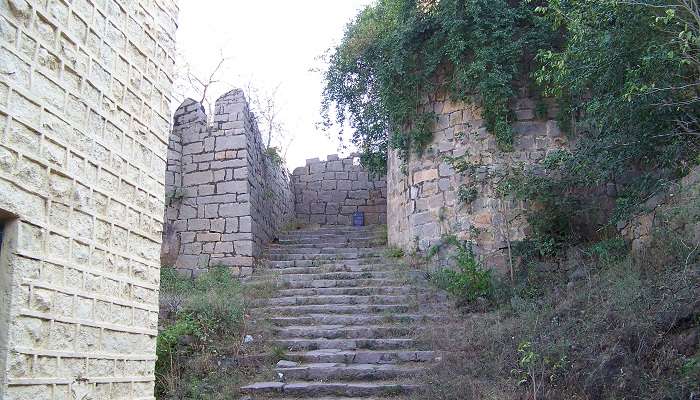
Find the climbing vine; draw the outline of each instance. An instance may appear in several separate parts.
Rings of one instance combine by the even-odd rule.
[[[367,8],[347,27],[342,43],[331,52],[323,97],[323,109],[326,126],[349,124],[353,131],[351,139],[363,152],[362,162],[373,171],[382,172],[386,170],[386,150],[394,148],[405,161],[412,151],[420,154],[432,138],[431,127],[436,118],[426,100],[428,94],[445,91],[452,100],[480,103],[486,127],[495,136],[500,149],[508,151],[513,145],[511,101],[517,93],[517,80],[527,73],[528,65],[538,48],[550,41],[554,32],[535,15],[535,5],[528,1],[483,0],[379,0],[377,4]]]
[[[487,128],[503,151],[512,149],[514,142],[512,101],[520,89],[526,87],[536,100],[535,114],[540,117],[557,118],[560,129],[568,134],[572,145],[565,158],[537,167],[523,180],[521,198],[558,210],[552,220],[532,218],[562,228],[548,236],[557,241],[569,238],[568,210],[587,211],[579,207],[579,195],[599,186],[614,183],[622,216],[665,182],[676,180],[700,161],[700,4],[697,0],[382,0],[364,10],[348,26],[341,42],[330,54],[323,99],[325,123],[352,127],[351,141],[363,152],[362,163],[374,172],[386,172],[387,149],[394,149],[405,162],[412,153],[420,154],[431,141],[436,116],[430,102],[445,93],[451,100],[479,104]],[[544,98],[557,105],[558,115],[547,115]],[[474,195],[467,185],[460,191],[466,204]],[[457,173],[465,173],[472,165],[454,165]]]

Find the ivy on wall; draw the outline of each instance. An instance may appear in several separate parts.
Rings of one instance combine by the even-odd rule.
[[[425,109],[427,94],[444,91],[455,101],[479,102],[487,128],[494,135],[501,150],[511,150],[513,145],[512,113],[509,104],[517,93],[517,83],[538,48],[550,41],[555,32],[534,15],[535,6],[528,1],[515,2],[503,0],[379,0],[377,4],[363,10],[347,28],[342,43],[331,53],[323,99],[323,107],[326,123],[349,124],[353,129],[352,140],[363,152],[362,162],[373,171],[384,172],[386,168],[386,153],[388,148],[397,149],[401,158],[406,160],[412,150],[419,154],[432,139],[431,127],[436,118],[432,109]]]
[[[494,135],[500,148],[507,151],[513,146],[512,114],[510,104],[521,85],[528,85],[536,94],[554,98],[560,106],[560,126],[575,138],[577,144],[569,172],[585,172],[581,179],[590,182],[608,180],[630,169],[674,168],[697,153],[698,111],[698,31],[697,0],[510,0],[379,0],[376,4],[365,9],[348,26],[341,44],[331,52],[323,97],[325,123],[347,124],[353,128],[351,140],[363,153],[362,162],[373,171],[386,172],[386,151],[393,147],[405,161],[411,152],[420,153],[432,139],[433,110],[424,108],[429,94],[445,92],[454,100],[478,103],[482,108],[487,129]]]

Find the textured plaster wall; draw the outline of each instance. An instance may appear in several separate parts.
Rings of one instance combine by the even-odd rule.
[[[234,89],[217,100],[212,125],[208,124],[206,115],[201,105],[193,100],[187,100],[177,109],[169,146],[166,178],[168,203],[162,253],[163,263],[176,266],[180,271],[195,274],[214,266],[222,265],[234,268],[242,275],[251,275],[256,258],[261,255],[264,245],[275,238],[280,229],[292,219],[294,202],[288,173],[284,165],[278,165],[266,154],[257,125],[242,91]]]
[[[474,243],[476,252],[483,257],[488,265],[502,269],[506,262],[507,237],[512,241],[523,239],[528,227],[523,218],[516,218],[525,205],[500,199],[494,189],[506,170],[514,166],[533,165],[546,156],[549,151],[566,147],[568,142],[553,120],[535,118],[535,103],[525,94],[514,104],[515,124],[515,144],[513,152],[500,151],[493,135],[486,130],[479,107],[452,102],[443,95],[431,96],[425,106],[435,112],[438,118],[434,127],[434,139],[422,156],[411,155],[404,169],[396,152],[390,151],[387,181],[388,189],[388,232],[390,244],[410,250],[417,248],[424,251],[438,242],[443,235],[452,234]],[[462,157],[473,167],[462,173],[456,172],[449,161],[449,157]],[[459,188],[474,188],[476,196],[471,202],[459,201]],[[557,115],[551,107],[547,115]]]
[[[358,159],[353,155],[347,158],[341,159],[336,155],[329,155],[326,161],[322,161],[317,158],[307,160],[306,166],[295,169],[292,178],[295,200],[296,221],[306,224],[337,225],[352,225],[352,214],[358,211],[365,212],[365,225],[386,224],[387,203],[386,205],[387,192],[386,179],[382,177],[372,177],[359,163]]]
[[[0,398],[5,400],[114,399],[153,399],[155,340],[157,334],[159,259],[164,207],[164,175],[169,129],[169,113],[177,8],[173,0],[0,0],[0,210],[15,217],[9,239],[5,237],[2,266],[6,300],[2,306],[10,320],[0,321],[0,334],[6,334],[8,348],[1,350]]]

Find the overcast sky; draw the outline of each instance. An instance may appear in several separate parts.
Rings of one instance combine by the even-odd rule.
[[[186,60],[197,75],[205,76],[211,72],[223,55],[229,59],[221,75],[225,83],[213,88],[215,98],[234,87],[246,88],[250,82],[262,92],[270,91],[279,85],[277,97],[282,109],[280,116],[287,130],[294,138],[287,153],[287,162],[290,169],[303,165],[306,158],[321,157],[338,152],[338,139],[329,137],[315,127],[319,119],[320,98],[323,85],[321,73],[309,71],[321,67],[319,56],[339,41],[346,25],[371,0],[183,0],[180,4],[178,43],[180,58]]]

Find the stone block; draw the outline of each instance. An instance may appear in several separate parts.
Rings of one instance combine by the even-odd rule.
[[[202,242],[216,242],[220,240],[221,238],[221,234],[217,233],[198,233],[196,237],[196,240]]]
[[[309,168],[305,166],[306,167],[298,167],[294,169],[293,174],[294,176],[307,175],[309,174]]]
[[[348,193],[348,197],[351,199],[369,199],[369,191],[367,190],[353,190]]]
[[[310,174],[314,175],[315,174],[321,174],[325,172],[326,172],[326,163],[322,162],[311,164],[309,166],[310,170]]]
[[[238,232],[239,228],[239,219],[237,218],[226,218],[225,221],[225,233],[234,233]]]
[[[225,231],[226,223],[226,219],[214,219],[210,221],[211,224],[210,231],[218,233],[224,233]]]
[[[343,164],[341,161],[331,161],[327,163],[326,171],[333,172],[340,172],[344,171]]]
[[[219,216],[224,217],[237,217],[246,216],[250,214],[250,205],[242,203],[235,203],[231,204],[221,204],[219,207]]]
[[[212,218],[217,218],[219,217],[218,212],[219,205],[217,204],[209,204],[205,205],[205,218],[211,219]]]
[[[325,190],[333,190],[337,189],[337,181],[333,180],[324,180],[322,183],[322,189]]]
[[[183,186],[187,187],[188,186],[194,186],[203,184],[212,183],[213,181],[213,171],[203,171],[201,172],[194,172],[183,175]]]
[[[340,205],[337,203],[327,203],[326,206],[325,213],[329,215],[338,214],[340,210]]]
[[[248,181],[244,180],[238,180],[234,181],[231,181],[219,183],[216,184],[217,189],[217,193],[221,194],[234,193],[239,194],[248,193]]]
[[[247,146],[247,138],[245,134],[241,134],[239,135],[221,136],[216,138],[216,144],[215,149],[216,151],[235,150],[245,149]]]
[[[237,241],[234,243],[235,249],[235,254],[239,256],[252,256],[253,254],[253,242],[251,241]]]
[[[414,184],[418,184],[424,182],[434,180],[438,178],[438,169],[427,169],[415,172],[414,171],[413,178]]]
[[[310,210],[311,214],[324,214],[326,208],[325,203],[314,202],[316,203],[310,203]]]
[[[233,253],[234,251],[234,244],[231,242],[220,242],[215,244],[214,252],[218,254]]]
[[[314,224],[318,224],[325,225],[326,221],[326,215],[324,214],[312,214],[309,219],[309,223]]]
[[[348,180],[340,180],[338,181],[337,182],[337,189],[339,190],[348,191],[353,189],[352,184],[352,182]]]
[[[211,226],[210,220],[206,219],[191,219],[188,221],[188,230],[192,232],[194,232],[209,231],[209,230]]]
[[[239,232],[252,232],[252,217],[250,216],[244,216],[239,219]]]

